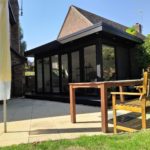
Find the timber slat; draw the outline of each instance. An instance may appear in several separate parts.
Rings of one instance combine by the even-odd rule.
[[[133,132],[138,131],[136,129],[125,127],[117,125],[116,127],[117,129],[129,132]]]

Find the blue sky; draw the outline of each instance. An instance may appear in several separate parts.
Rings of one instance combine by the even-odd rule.
[[[70,5],[74,5],[91,12],[106,18],[117,22],[127,26],[131,26],[136,23],[138,22],[142,24],[143,26],[143,34],[148,35],[146,34],[150,34],[150,0],[23,0],[23,15],[24,16],[20,17],[20,22],[24,32],[24,39],[27,43],[27,48],[28,50],[54,40],[55,40],[62,25],[65,17],[70,6]],[[19,0],[20,3],[21,0]]]

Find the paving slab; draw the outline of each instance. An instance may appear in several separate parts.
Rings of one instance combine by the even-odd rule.
[[[69,104],[65,103],[50,101],[36,100],[20,98],[18,99],[13,99],[8,102],[8,124],[7,122],[8,129],[8,133],[3,133],[2,105],[0,105],[0,147],[5,146],[16,144],[38,142],[48,140],[71,139],[73,139],[85,135],[91,136],[92,135],[98,135],[103,134],[101,131],[101,118],[100,107],[93,106],[77,105],[76,109],[77,111],[77,123],[73,124],[71,123],[70,118],[69,108]],[[112,133],[113,129],[112,114],[112,110],[108,110],[108,117],[110,121],[109,124],[109,132]],[[142,121],[139,117],[138,120],[130,121],[125,124],[132,125],[137,121]],[[128,112],[123,111],[119,111],[117,115],[121,115]]]

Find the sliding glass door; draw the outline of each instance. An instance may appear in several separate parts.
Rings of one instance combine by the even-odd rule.
[[[97,75],[96,60],[96,45],[90,45],[92,46],[85,47],[84,50],[84,75],[85,73],[84,78],[84,80],[87,82],[93,81],[97,81]]]
[[[111,46],[106,45],[102,45],[102,51],[103,67],[103,79],[106,80],[112,80],[116,79],[116,75],[115,60],[115,48]]]
[[[42,93],[43,91],[43,82],[42,69],[42,59],[37,59],[36,63],[37,69],[36,68],[37,72],[37,92]]]
[[[72,70],[72,82],[79,82],[80,80],[80,66],[79,55],[79,51],[74,51],[76,52],[72,52],[71,56],[72,62],[72,68],[71,66]]]
[[[61,71],[62,69],[61,73],[61,77],[62,81],[61,80],[62,84],[62,92],[68,92],[69,87],[68,84],[68,79],[69,75],[68,70],[68,56],[69,55],[65,54],[61,56]]]
[[[55,93],[59,92],[59,66],[58,59],[58,55],[55,55],[51,57],[52,63],[52,91]]]
[[[50,64],[49,57],[47,57],[43,59],[44,67],[44,92],[46,93],[50,92]]]

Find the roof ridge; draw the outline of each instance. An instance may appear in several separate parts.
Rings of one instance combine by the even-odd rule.
[[[86,12],[87,13],[95,16],[108,21],[122,26],[126,28],[128,28],[128,26],[122,25],[122,24],[111,20],[101,16],[94,13],[81,8],[73,5],[70,6],[77,8],[75,9],[79,9],[77,10],[79,11],[86,17],[84,13],[82,12]],[[97,21],[97,23],[98,23],[98,22]]]
[[[96,14],[83,9],[73,5],[70,5],[76,9],[84,16],[90,21],[94,24],[96,24],[100,22],[103,22],[107,24],[111,25],[111,26],[123,31],[126,32],[126,29],[130,27],[128,26],[126,26],[122,24],[111,20],[100,16]],[[144,38],[144,35],[141,33],[137,33],[137,36],[143,38]]]
[[[94,15],[97,16],[102,17],[94,13],[81,8],[74,5],[70,5],[73,7],[79,10],[81,10]]]

